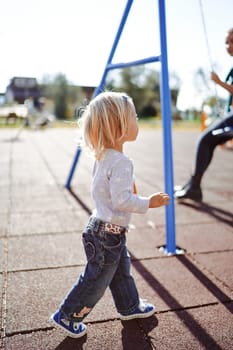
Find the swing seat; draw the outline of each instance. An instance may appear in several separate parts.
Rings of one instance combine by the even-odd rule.
[[[217,136],[225,136],[232,137],[233,139],[233,127],[226,126],[226,127],[218,129],[212,131],[212,135]]]

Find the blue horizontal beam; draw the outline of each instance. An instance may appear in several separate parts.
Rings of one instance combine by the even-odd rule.
[[[127,67],[141,65],[154,62],[159,62],[161,58],[161,56],[154,56],[150,57],[134,61],[123,63],[118,63],[112,64],[114,63],[109,63],[106,68],[108,70],[123,68],[125,68]]]

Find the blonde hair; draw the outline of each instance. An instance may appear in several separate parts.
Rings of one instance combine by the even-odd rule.
[[[117,140],[119,140],[127,133],[129,116],[135,112],[134,104],[131,98],[124,93],[107,91],[102,93],[101,93],[93,99],[85,109],[80,120],[81,124],[83,127],[83,133],[85,144],[94,152],[96,159],[100,159],[102,156],[106,148],[114,147]]]

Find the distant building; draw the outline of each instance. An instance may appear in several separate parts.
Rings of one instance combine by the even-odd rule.
[[[31,97],[34,101],[37,101],[41,96],[41,94],[39,86],[37,82],[36,78],[26,77],[13,77],[10,82],[6,89],[5,99],[6,103],[10,103],[17,102],[21,104],[23,104],[25,100]]]
[[[81,89],[86,99],[90,101],[92,98],[95,88],[96,87],[88,86],[81,86]]]

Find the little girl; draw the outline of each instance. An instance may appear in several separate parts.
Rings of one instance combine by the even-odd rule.
[[[133,165],[131,161],[123,152],[124,142],[136,140],[138,133],[137,115],[132,99],[124,93],[114,92],[103,92],[93,99],[86,108],[82,116],[85,143],[94,152],[96,160],[93,171],[92,194],[96,208],[91,216],[83,233],[83,243],[87,259],[87,263],[84,274],[81,275],[64,300],[57,311],[50,318],[51,322],[62,329],[72,337],[78,338],[86,334],[86,326],[82,321],[88,314],[103,295],[107,287],[110,288],[116,308],[119,314],[120,319],[125,320],[149,317],[155,312],[155,307],[151,304],[143,302],[139,297],[135,282],[130,272],[130,259],[126,245],[126,239],[131,213],[144,213],[150,208],[154,208],[169,204],[169,196],[163,192],[155,193],[147,197],[143,197],[134,193]]]

